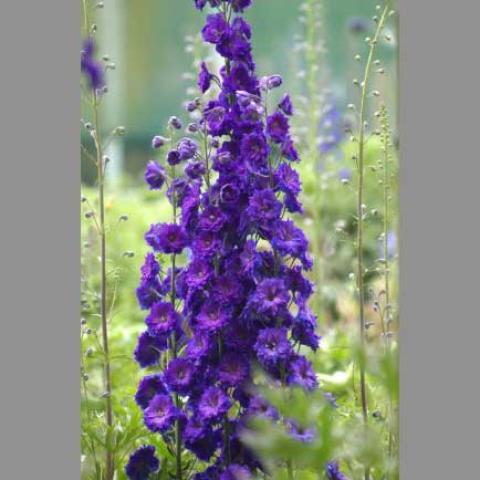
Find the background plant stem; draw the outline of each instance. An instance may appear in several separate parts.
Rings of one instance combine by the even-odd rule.
[[[106,405],[105,415],[107,428],[106,437],[105,476],[107,480],[113,480],[114,472],[114,464],[113,453],[111,452],[110,443],[113,424],[113,415],[111,397],[112,390],[111,379],[111,373],[109,353],[108,324],[106,302],[107,291],[106,260],[106,241],[105,218],[104,192],[105,180],[105,166],[103,156],[103,148],[100,136],[100,124],[98,110],[98,98],[96,92],[94,92],[92,101],[93,113],[93,118],[95,133],[95,140],[97,171],[99,214],[100,261],[101,265],[100,280],[101,285],[100,300],[100,311],[102,330],[102,342],[104,365],[104,377],[105,391],[104,393]]]
[[[385,2],[382,15],[378,23],[374,38],[370,41],[370,45],[361,92],[359,124],[358,155],[358,179],[357,202],[357,219],[358,223],[357,234],[357,282],[359,301],[359,312],[360,344],[362,357],[360,364],[360,385],[362,412],[363,419],[366,427],[368,424],[368,401],[366,391],[366,365],[365,353],[366,339],[365,316],[364,306],[365,300],[364,268],[363,255],[364,197],[364,162],[366,99],[369,85],[369,81],[373,58],[381,31],[382,31],[389,8],[388,1]],[[364,479],[369,480],[369,467],[366,465]]]

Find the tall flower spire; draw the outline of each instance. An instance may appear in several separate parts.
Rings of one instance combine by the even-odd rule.
[[[188,137],[178,138],[178,129],[170,124],[170,136],[154,143],[156,149],[168,147],[163,165],[153,162],[148,164],[145,178],[150,187],[157,190],[168,184],[167,195],[173,207],[175,223],[152,225],[145,239],[155,253],[147,253],[137,294],[141,307],[150,311],[146,318],[146,331],[140,336],[135,355],[141,366],[156,366],[160,372],[146,377],[140,382],[137,400],[144,413],[147,428],[162,434],[166,442],[171,444],[176,424],[177,458],[184,449],[210,465],[207,470],[194,476],[196,480],[246,478],[263,468],[257,458],[238,439],[248,416],[267,411],[276,419],[274,409],[267,407],[262,399],[252,394],[252,367],[260,366],[276,381],[285,386],[299,386],[309,390],[316,388],[316,378],[310,363],[300,352],[300,345],[317,350],[316,319],[307,304],[314,287],[304,274],[312,267],[306,236],[288,216],[303,213],[300,200],[301,184],[293,163],[299,160],[290,132],[289,119],[294,109],[288,96],[281,97],[273,109],[267,102],[268,93],[282,85],[282,78],[277,75],[257,79],[251,48],[251,27],[240,14],[252,4],[251,0],[194,0],[195,7],[201,11],[208,5],[216,11],[208,15],[201,33],[204,41],[213,45],[225,62],[217,73],[204,63],[199,67],[198,86],[202,97],[188,104],[188,111],[199,109],[201,118],[187,129]],[[157,258],[162,255],[183,258],[183,265],[173,262],[170,271],[163,272]],[[166,353],[173,340],[175,351],[173,356]],[[186,250],[188,261],[179,255]]]

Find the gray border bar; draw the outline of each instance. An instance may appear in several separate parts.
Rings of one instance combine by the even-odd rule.
[[[0,19],[0,44],[2,64],[0,78],[0,149],[2,158],[0,180],[1,233],[0,238],[0,269],[2,280],[0,291],[0,313],[1,321],[0,346],[1,391],[0,402],[0,477],[11,480],[23,480],[31,478],[74,479],[80,477],[79,380],[79,260],[80,244],[79,221],[79,147],[80,105],[79,100],[80,2],[43,0],[35,2],[7,2],[3,4]]]
[[[447,1],[435,0],[400,0],[401,175],[401,395],[401,479],[406,480],[429,479],[480,478],[479,459],[480,406],[478,362],[480,331],[480,316],[478,311],[480,262],[479,207],[478,183],[480,178],[478,113],[480,109],[477,32],[480,15],[480,3],[467,0]]]

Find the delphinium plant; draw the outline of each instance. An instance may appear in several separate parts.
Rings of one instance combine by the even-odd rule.
[[[162,436],[171,456],[163,459],[171,476],[177,479],[220,479],[251,478],[266,468],[254,453],[241,442],[240,436],[249,419],[257,414],[275,418],[292,436],[303,437],[303,427],[279,414],[255,388],[259,382],[256,367],[266,372],[274,385],[311,391],[317,388],[316,376],[303,350],[318,348],[315,317],[307,304],[314,288],[304,273],[312,268],[306,236],[290,217],[303,213],[298,196],[302,187],[293,165],[300,159],[291,138],[289,120],[293,113],[292,102],[287,94],[275,100],[275,91],[283,82],[279,75],[257,78],[251,45],[251,28],[241,15],[252,4],[252,0],[195,0],[195,7],[201,11],[208,7],[212,9],[202,30],[203,40],[214,46],[224,63],[217,72],[203,62],[197,79],[201,95],[187,104],[187,111],[197,113],[197,119],[184,127],[177,117],[170,118],[167,134],[153,138],[152,148],[164,152],[163,160],[148,162],[144,179],[154,191],[165,188],[171,207],[171,222],[152,225],[144,238],[153,251],[146,254],[137,295],[140,305],[146,312],[146,329],[139,337],[135,355],[140,366],[150,370],[138,387],[136,399],[143,411],[146,427]],[[160,467],[151,447],[144,446],[130,457],[125,473],[132,479],[145,479]],[[286,458],[286,470],[291,479],[294,475],[292,462]]]
[[[105,154],[106,148],[113,137],[124,135],[125,129],[119,126],[107,134],[102,123],[101,104],[107,92],[107,71],[116,68],[108,57],[98,55],[97,27],[93,20],[95,10],[104,7],[102,2],[94,3],[84,0],[83,5],[84,20],[82,48],[81,52],[83,136],[81,146],[83,159],[96,165],[95,188],[82,188],[82,211],[84,219],[82,226],[83,243],[81,261],[82,288],[81,353],[81,390],[82,394],[81,411],[82,433],[82,478],[113,480],[121,457],[135,439],[144,432],[139,431],[131,415],[124,416],[124,410],[116,403],[112,367],[113,355],[110,335],[119,271],[116,260],[117,254],[127,260],[133,256],[132,252],[108,252],[107,238],[114,228],[128,220],[128,216],[122,215],[114,219],[107,219],[106,192],[106,173],[110,159]]]

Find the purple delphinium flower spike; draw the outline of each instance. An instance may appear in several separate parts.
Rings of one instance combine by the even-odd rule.
[[[255,2],[248,0],[193,0],[194,7],[201,11],[210,6],[216,12],[208,14],[202,32],[203,41],[213,44],[224,63],[216,72],[201,62],[197,83],[201,95],[208,91],[208,98],[200,97],[187,102],[191,116],[186,137],[169,141],[163,163],[149,163],[145,178],[151,189],[159,190],[168,181],[167,195],[175,213],[173,223],[153,224],[144,237],[152,251],[146,256],[137,295],[141,308],[149,310],[145,320],[148,329],[140,337],[135,356],[141,366],[158,368],[140,382],[135,399],[144,412],[145,423],[150,430],[161,433],[167,443],[178,433],[183,447],[203,462],[211,463],[193,479],[223,480],[253,478],[260,470],[259,460],[239,440],[240,428],[250,416],[259,415],[284,424],[293,437],[305,442],[312,441],[317,432],[285,419],[261,397],[253,393],[254,366],[260,365],[279,384],[309,391],[318,387],[312,364],[302,354],[301,346],[316,350],[319,344],[315,317],[307,305],[314,288],[304,273],[312,267],[306,235],[289,217],[291,213],[302,214],[300,178],[293,165],[299,157],[290,133],[290,117],[295,113],[291,99],[286,93],[275,108],[267,114],[266,97],[269,91],[281,87],[283,80],[278,74],[258,79],[252,55],[251,27],[240,15]],[[167,126],[172,135],[181,128],[182,121],[173,116]],[[165,255],[170,258],[171,267],[165,272],[160,266]]]

